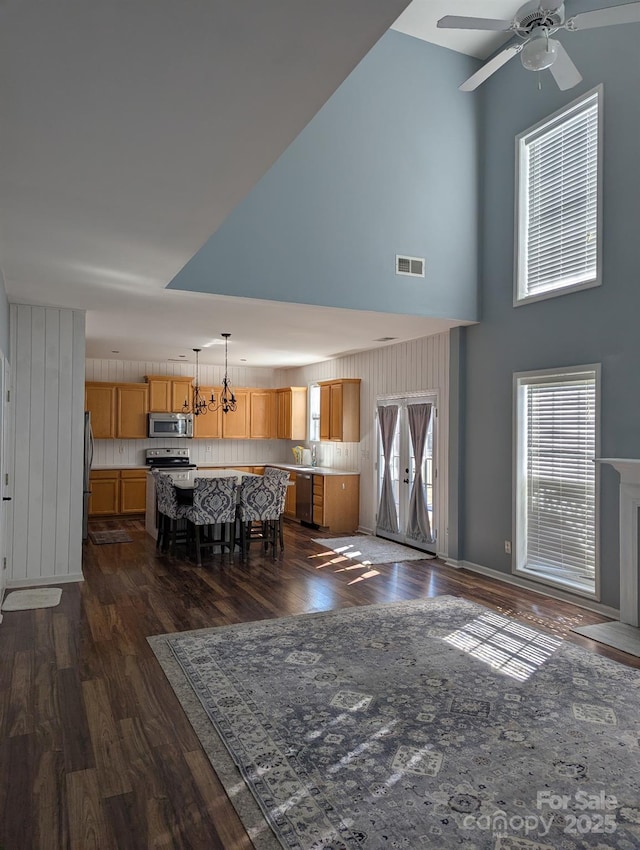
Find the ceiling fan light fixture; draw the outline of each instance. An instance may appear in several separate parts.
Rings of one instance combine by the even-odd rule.
[[[540,71],[551,67],[556,60],[558,53],[558,43],[555,39],[549,38],[546,34],[542,33],[533,37],[523,47],[520,54],[522,64],[525,69],[533,71]]]

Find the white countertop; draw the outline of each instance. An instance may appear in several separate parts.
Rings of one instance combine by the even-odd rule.
[[[134,469],[139,469],[147,471],[150,468],[145,464],[130,464],[121,463],[117,464],[92,464],[91,470],[101,470]]]
[[[294,464],[271,462],[264,465],[287,470],[292,472],[309,473],[325,476],[346,475],[351,476],[361,474],[357,471],[349,470],[317,466],[318,467],[301,466]]]
[[[194,489],[194,478],[236,478],[239,483],[245,478],[250,477],[261,477],[246,471],[230,469],[192,469],[179,471],[163,470],[162,473],[170,477],[175,487],[181,489]]]

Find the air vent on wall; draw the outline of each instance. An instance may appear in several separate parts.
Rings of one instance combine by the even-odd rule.
[[[387,336],[379,338],[378,338],[372,341],[381,342],[385,342],[392,341],[397,339],[397,337],[394,337]]]
[[[396,255],[396,275],[405,275],[417,277],[425,277],[425,258],[412,257]]]

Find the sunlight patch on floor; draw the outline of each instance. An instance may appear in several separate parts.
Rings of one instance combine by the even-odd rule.
[[[443,638],[444,641],[478,659],[495,669],[520,681],[526,681],[560,646],[562,641],[494,613],[487,613],[466,624],[461,628]]]

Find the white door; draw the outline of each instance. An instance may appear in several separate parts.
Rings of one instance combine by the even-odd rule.
[[[8,414],[7,391],[9,384],[9,370],[8,363],[0,350],[0,474],[1,478],[0,491],[1,498],[0,503],[0,601],[2,600],[7,576],[7,512],[6,507],[8,497],[7,457],[6,447],[8,432]]]
[[[421,396],[383,399],[378,402],[378,456],[377,467],[378,489],[378,509],[376,515],[376,535],[424,550],[435,552],[437,533],[437,507],[434,502],[435,491],[434,482],[437,472],[435,466],[436,448],[437,398],[435,394]],[[422,454],[419,470],[416,463],[416,449]],[[383,428],[386,432],[386,453]]]

